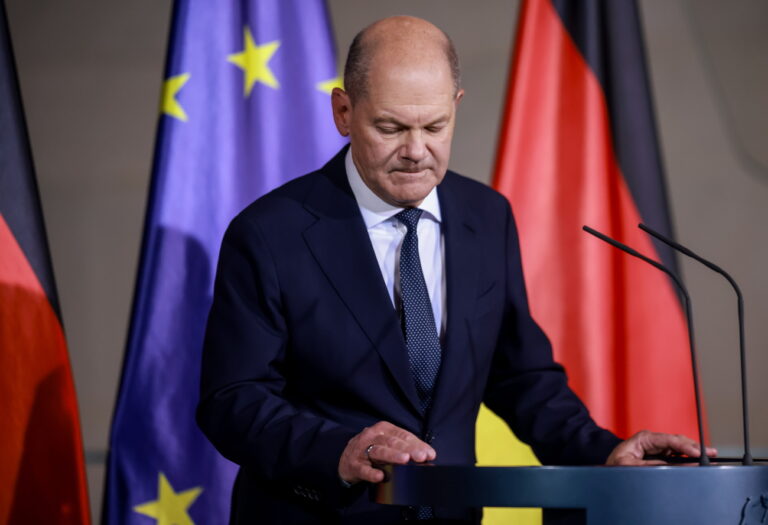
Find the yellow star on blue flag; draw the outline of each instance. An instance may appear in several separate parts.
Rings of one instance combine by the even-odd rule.
[[[166,79],[163,84],[161,106],[161,113],[178,119],[186,122],[188,118],[186,113],[176,98],[179,92],[188,81],[190,77],[190,73],[185,73],[178,75],[172,76]]]
[[[228,61],[236,65],[244,71],[244,89],[246,97],[250,95],[254,85],[257,81],[275,89],[279,88],[279,83],[269,67],[269,61],[275,53],[280,44],[280,41],[273,41],[260,45],[256,45],[250,30],[246,25],[244,32],[244,47],[243,51],[228,56]]]
[[[160,471],[158,482],[158,496],[156,500],[137,505],[133,508],[135,512],[154,518],[157,525],[195,525],[188,513],[188,509],[195,501],[202,491],[202,487],[196,487],[183,491],[177,493],[171,485],[164,474]]]

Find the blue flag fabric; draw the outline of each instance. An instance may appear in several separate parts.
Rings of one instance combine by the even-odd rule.
[[[200,524],[225,523],[229,514],[231,490],[236,468],[218,454],[196,426],[194,415],[198,399],[199,371],[204,328],[211,301],[215,265],[222,236],[230,220],[251,201],[292,178],[318,168],[345,143],[334,128],[329,93],[339,83],[329,20],[324,0],[229,0],[225,1],[179,0],[175,1],[156,149],[137,285],[119,395],[113,419],[102,522],[110,524],[150,524],[155,523]]]

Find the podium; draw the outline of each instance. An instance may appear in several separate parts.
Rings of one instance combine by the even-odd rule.
[[[491,467],[407,465],[387,467],[388,480],[377,487],[375,497],[378,503],[402,505],[430,505],[436,507],[541,507],[547,509],[584,509],[587,525],[666,525],[735,525],[768,524],[768,466],[697,466],[612,467],[605,466],[583,467]]]

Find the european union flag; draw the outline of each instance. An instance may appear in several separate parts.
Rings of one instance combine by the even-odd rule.
[[[219,524],[227,521],[235,467],[219,455],[197,427],[193,416],[198,399],[199,371],[204,328],[211,301],[215,264],[221,239],[230,220],[250,202],[289,179],[318,168],[344,144],[333,124],[329,93],[339,83],[328,16],[323,0],[230,0],[226,1],[176,0],[174,8],[159,127],[138,278],[120,389],[112,426],[103,521],[110,524]]]

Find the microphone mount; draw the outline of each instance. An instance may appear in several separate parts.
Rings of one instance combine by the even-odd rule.
[[[744,314],[743,297],[740,289],[736,282],[727,272],[717,265],[707,260],[673,240],[641,223],[637,226],[642,230],[681,253],[699,262],[710,269],[722,275],[731,285],[737,297],[738,309],[739,340],[740,350],[741,384],[744,454],[742,461],[744,465],[751,465],[755,462],[752,456],[750,443],[748,399],[744,326]]]
[[[708,466],[710,462],[706,452],[704,437],[698,373],[694,339],[694,335],[690,297],[686,288],[677,275],[662,264],[638,252],[632,248],[595,230],[588,226],[584,225],[583,230],[626,253],[642,260],[667,274],[677,286],[682,294],[687,323],[692,367],[695,399],[700,450],[699,466]]]

